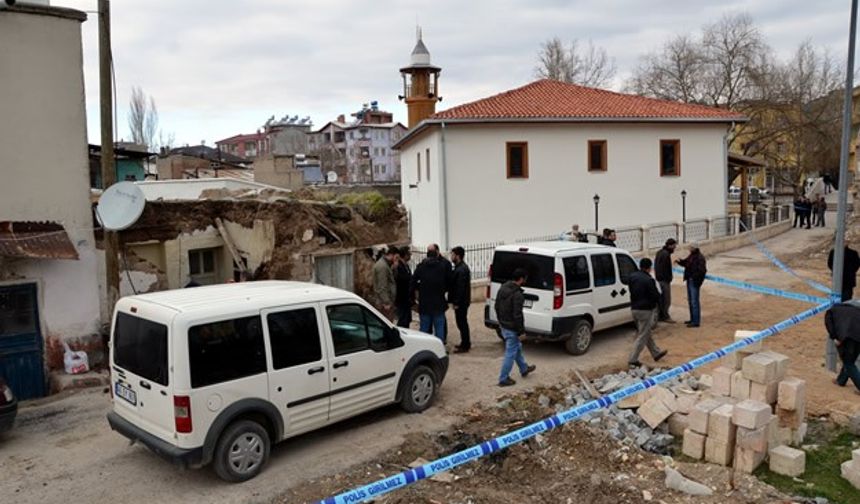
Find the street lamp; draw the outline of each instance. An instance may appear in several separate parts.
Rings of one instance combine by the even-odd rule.
[[[686,199],[687,193],[686,189],[681,191],[682,203],[682,223],[684,223],[683,228],[683,242],[686,243]]]
[[[598,210],[600,198],[598,194],[595,194],[593,198],[593,199],[595,210],[594,216],[595,220],[595,232],[599,233],[599,225],[598,227],[599,219],[599,210]]]

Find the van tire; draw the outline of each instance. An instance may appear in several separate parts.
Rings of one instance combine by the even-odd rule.
[[[435,372],[429,367],[425,365],[421,365],[415,367],[410,373],[405,382],[405,386],[402,391],[401,406],[404,410],[410,413],[416,413],[424,411],[431,406],[435,399],[438,389],[438,381]]]
[[[581,319],[576,321],[569,337],[565,341],[565,348],[567,352],[573,355],[581,355],[587,352],[590,347],[593,337],[593,328],[587,320]]]
[[[265,428],[256,422],[248,420],[240,420],[229,425],[221,435],[215,450],[213,463],[216,474],[225,481],[235,483],[247,481],[257,476],[267,464],[270,453],[271,440]],[[231,461],[232,452],[236,452],[235,461]]]

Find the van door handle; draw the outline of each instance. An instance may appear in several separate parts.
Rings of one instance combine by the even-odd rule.
[[[333,368],[338,369],[336,368],[345,367],[349,365],[348,361],[342,361],[333,364]]]
[[[142,380],[139,383],[140,386],[148,390],[151,390],[151,385],[148,383]]]
[[[308,369],[307,374],[311,375],[323,372],[326,369],[322,366],[318,366],[320,367],[316,367]]]

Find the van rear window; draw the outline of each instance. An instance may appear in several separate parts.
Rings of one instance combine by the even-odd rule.
[[[233,319],[193,326],[188,331],[188,351],[192,387],[196,388],[229,381],[266,372],[266,362],[261,319],[259,315],[237,319]]]
[[[168,330],[166,325],[161,324],[125,313],[118,312],[113,333],[113,342],[114,364],[124,370],[165,387],[168,383],[168,357],[167,342]]]
[[[527,271],[528,276],[525,287],[542,290],[553,290],[554,258],[550,257],[518,252],[498,251],[494,254],[492,266],[492,283],[504,283],[512,279],[514,270],[521,267]]]

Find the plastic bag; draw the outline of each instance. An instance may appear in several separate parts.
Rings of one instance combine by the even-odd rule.
[[[89,371],[88,357],[85,351],[72,351],[66,342],[63,343],[64,351],[64,366],[67,374],[78,374],[85,373]]]

